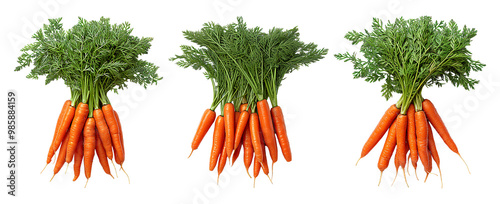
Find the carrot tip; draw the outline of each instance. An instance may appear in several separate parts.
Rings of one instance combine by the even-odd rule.
[[[219,180],[220,174],[218,174],[217,181],[217,185],[219,185]]]
[[[426,178],[425,176],[424,183],[425,183],[428,177],[429,173],[427,173]]]
[[[66,175],[67,173],[67,171],[69,167],[69,163],[67,163],[67,167],[65,173]]]
[[[393,185],[394,184],[398,174],[398,169],[396,169],[396,174],[394,179],[391,185],[392,187]]]
[[[381,172],[378,184],[379,187],[380,185],[383,172],[382,170]]]
[[[111,162],[113,165],[115,172],[115,173],[118,179],[118,176],[116,168],[114,163],[112,159]],[[116,159],[116,158],[115,157],[115,159]]]
[[[190,154],[189,153],[188,160],[192,154],[194,151],[194,150],[193,148]]]
[[[115,179],[112,174],[108,174],[114,179]]]
[[[404,170],[404,166],[403,168],[403,171],[405,182],[408,188],[409,188],[408,181],[407,183],[406,175]]]
[[[88,183],[89,179],[88,178],[84,187],[85,189]]]
[[[42,174],[44,170],[45,170],[49,163],[47,163],[40,173],[41,174]]]
[[[466,166],[466,167],[468,171],[470,175],[471,173],[467,164],[460,154],[458,153],[457,153],[462,160]]]
[[[255,188],[256,178],[257,177],[254,177],[253,188]]]
[[[270,176],[269,178],[269,175],[266,175],[269,179],[272,185],[273,183],[273,182]]]
[[[441,185],[441,189],[443,189],[443,183],[442,176],[439,164],[438,166],[439,173],[440,175]]]
[[[253,177],[249,174],[248,167],[246,170],[249,177],[251,178]]]
[[[129,176],[125,170],[124,171],[123,165],[121,168],[126,175],[128,179],[129,184],[130,184],[130,180]]]
[[[357,161],[355,165],[356,166],[357,166],[359,162],[362,157],[360,157]]]
[[[415,174],[417,181],[419,181],[416,169],[415,167]]]
[[[57,174],[54,174],[50,180],[49,182],[51,182],[55,176]]]

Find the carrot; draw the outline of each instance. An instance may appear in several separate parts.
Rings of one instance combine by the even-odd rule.
[[[440,164],[440,160],[435,142],[433,135],[432,129],[429,123],[428,124],[428,136],[429,142],[428,144],[431,155],[434,160],[439,171],[441,183],[441,188],[443,188],[442,173],[441,175]]]
[[[53,139],[50,146],[46,162],[47,165],[44,168],[51,162],[52,158],[55,154],[56,151],[58,147],[56,148],[52,147],[56,144],[54,144],[57,137],[58,131],[61,126],[63,119],[66,113],[71,105],[71,100],[66,100],[64,104],[63,105],[62,109],[58,118],[54,134]],[[43,170],[42,171],[43,173]]]
[[[83,129],[89,113],[89,109],[88,104],[87,104],[80,102],[77,107],[75,113],[70,129],[69,138],[66,156],[66,163],[69,163],[68,164],[72,161],[74,153],[76,149],[77,144]]]
[[[405,115],[399,114],[395,122],[396,124],[396,129],[397,153],[395,159],[396,160],[398,160],[398,166],[400,166],[403,170],[405,181],[409,188],[406,178],[405,168],[406,164],[406,143],[408,119],[407,115]],[[400,167],[395,167],[398,168]]]
[[[224,146],[220,154],[219,154],[218,169],[217,186],[219,182],[219,180],[220,174],[221,174],[226,164],[228,156],[227,158],[227,155],[226,146]],[[226,138],[227,140],[227,137]]]
[[[276,106],[271,109],[271,114],[273,121],[274,127],[282,153],[286,161],[289,162],[292,160],[292,156],[289,142],[286,129],[283,112],[280,106]]]
[[[242,104],[240,107],[240,114],[236,124],[236,130],[235,135],[234,148],[237,148],[241,142],[241,139],[244,133],[248,122],[249,116],[250,115],[248,111],[246,110],[247,104]]]
[[[112,143],[113,146],[117,152],[117,156],[119,157],[120,161],[124,161],[124,157],[123,148],[120,140],[120,136],[118,124],[115,117],[113,109],[111,104],[107,104],[103,106],[102,105],[102,110],[111,135]]]
[[[64,164],[67,151],[66,152],[68,142],[69,140],[69,131],[67,131],[66,136],[62,139],[64,139],[64,142],[61,144],[60,151],[59,151],[55,166],[54,167],[54,174],[51,179],[51,182],[54,177],[60,170]]]
[[[63,117],[60,126],[57,131],[56,136],[53,143],[52,148],[54,152],[55,153],[60,146],[64,139],[67,134],[75,114],[75,107],[69,105],[68,110]]]
[[[215,125],[214,131],[212,148],[210,158],[209,170],[212,172],[217,164],[217,159],[224,146],[225,135],[224,130],[224,116],[219,115],[216,120]]]
[[[244,156],[244,163],[247,173],[251,179],[251,176],[248,171],[250,166],[252,162],[253,156],[254,151],[253,150],[252,141],[250,133],[249,126],[247,125],[246,129],[245,127],[245,132],[243,136],[243,140]]]
[[[113,158],[112,143],[111,139],[111,135],[107,122],[106,122],[103,110],[99,109],[95,109],[93,112],[93,117],[95,118],[97,130],[99,132],[99,136],[105,150],[107,156],[111,161]]]
[[[378,162],[378,167],[381,172],[381,173],[378,186],[379,185],[380,185],[381,180],[383,171],[388,167],[389,163],[395,148],[397,139],[396,138],[396,123],[392,123],[392,125],[390,126],[388,134]]]
[[[107,160],[106,153],[104,147],[101,140],[100,139],[98,131],[96,133],[96,142],[95,140],[96,146],[95,144],[96,148],[95,149],[100,163],[105,173],[109,175],[114,179],[113,175],[110,173],[110,169],[109,164]],[[117,159],[116,156],[115,159]]]
[[[121,145],[123,150],[123,158],[122,158],[123,160],[117,160],[117,158],[115,155],[115,161],[120,165],[122,165],[125,159],[125,151],[123,137],[123,133],[121,124],[118,114],[115,110],[113,110],[118,126],[119,130],[120,138]],[[118,161],[120,161],[120,163],[118,163]]]
[[[261,167],[263,172],[269,179],[272,184],[272,180],[270,176],[269,178],[269,168],[268,166],[266,153],[265,148],[266,145],[264,143],[263,135],[262,133],[260,134],[261,140],[261,145],[263,152],[263,162],[261,163]]]
[[[259,133],[260,132],[259,127],[259,117],[257,113],[251,113],[250,115],[249,122],[251,139],[254,153],[255,153],[255,158],[257,163],[261,163],[263,160],[263,150],[260,144],[261,144],[261,139]]]
[[[416,172],[417,165],[418,159],[418,155],[416,139],[415,119],[415,108],[413,104],[412,103],[409,107],[407,114],[408,116],[408,128],[407,132],[408,136],[407,136],[410,152],[411,161],[413,166],[415,170],[415,175],[417,175]],[[417,179],[418,181],[418,176]]]
[[[417,139],[417,150],[421,161],[427,174],[427,177],[430,172],[429,170],[428,151],[428,129],[427,124],[426,113],[423,111],[417,111],[415,114],[416,135]]]
[[[188,158],[190,157],[194,150],[196,150],[199,146],[204,137],[214,122],[216,117],[216,113],[212,110],[208,109],[207,108],[202,116],[202,117],[194,137],[191,146],[192,150]]]
[[[235,132],[235,123],[234,125],[235,119],[235,114],[234,105],[231,103],[226,103],[224,106],[224,124],[226,137],[224,146],[226,147],[226,152],[227,150],[226,156],[229,157],[232,155],[233,150],[234,146]]]
[[[253,170],[253,175],[254,181],[253,186],[255,189],[255,183],[256,179],[260,172],[261,167],[261,163],[257,161],[257,155],[255,155],[253,167],[254,167]]]
[[[86,122],[83,135],[84,143],[84,163],[85,175],[87,179],[85,186],[85,188],[91,175],[92,165],[96,147],[96,126],[95,119],[93,118],[88,118]]]
[[[361,155],[356,164],[356,166],[360,159],[367,155],[380,140],[384,135],[385,133],[389,128],[399,113],[401,111],[395,106],[397,105],[393,105],[388,108],[370,136],[368,140],[365,143],[362,150]]]
[[[73,181],[76,181],[78,178],[80,174],[80,170],[83,158],[83,135],[81,135],[79,141],[77,145],[77,148],[74,157],[74,176]]]
[[[236,148],[232,156],[232,164],[233,166],[235,161],[236,161],[240,154],[243,144],[243,142],[240,142],[238,146]]]
[[[262,100],[257,102],[257,110],[259,118],[260,124],[261,129],[264,136],[264,141],[266,145],[269,149],[270,156],[274,165],[278,158],[278,153],[274,129],[271,115],[268,103],[266,99]]]
[[[435,107],[431,101],[427,99],[425,99],[422,103],[422,107],[424,111],[428,117],[428,119],[434,128],[438,133],[441,137],[447,146],[460,157],[466,166],[469,173],[470,175],[470,171],[467,164],[460,154],[456,145],[450,135],[445,125],[437,111]]]

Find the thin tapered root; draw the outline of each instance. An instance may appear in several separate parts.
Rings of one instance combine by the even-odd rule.
[[[415,167],[415,175],[418,182],[419,180],[416,169]]]
[[[357,161],[355,165],[356,167],[357,165],[361,159],[363,157],[360,157]]]
[[[256,178],[257,177],[254,177],[253,188],[255,188]]]
[[[443,188],[443,183],[441,171],[439,165],[438,167],[439,172],[441,183],[441,188]]]
[[[394,184],[398,174],[398,169],[396,169],[396,174],[394,179],[391,185],[392,187],[393,185]]]
[[[409,187],[406,176],[404,169],[404,168],[403,166],[403,171],[405,182],[408,188],[409,188]]]
[[[274,164],[275,162],[272,163],[271,176],[271,181],[273,179],[274,173]],[[271,182],[272,184],[272,181]]]
[[[88,178],[84,187],[85,189],[88,183],[89,179]]]
[[[428,172],[425,178],[424,183],[425,183],[428,177],[429,173]]]
[[[114,179],[115,179],[113,175],[112,174],[108,174]]]
[[[126,171],[125,171],[123,167],[121,167],[121,168],[126,175],[128,179],[129,184],[130,184],[130,180],[129,176]]]
[[[383,172],[382,170],[381,172],[378,184],[379,187],[380,185]]]
[[[459,156],[462,160],[466,166],[466,167],[468,171],[470,175],[471,173],[467,164],[460,154],[458,154]]]
[[[188,160],[192,154],[194,151],[194,150],[193,148],[190,154],[189,153]]]
[[[41,174],[42,174],[44,170],[45,170],[49,163],[47,163],[40,173]]]
[[[248,169],[246,169],[246,171],[249,177],[252,178],[252,177],[249,173]]]
[[[114,163],[112,159],[111,162],[113,165],[115,172],[117,179],[118,177],[118,176],[116,168]]]
[[[217,181],[217,185],[219,185],[219,180],[220,174],[218,174]]]
[[[65,171],[65,174],[67,174],[67,171],[69,167],[69,163],[67,163],[67,167]]]
[[[273,183],[273,182],[270,176],[269,178],[269,175],[266,175],[269,179],[272,185]]]
[[[55,176],[57,174],[54,174],[50,180],[49,182],[51,182]]]

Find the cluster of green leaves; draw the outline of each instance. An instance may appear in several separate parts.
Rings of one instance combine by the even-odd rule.
[[[248,28],[242,18],[238,17],[237,22],[223,26],[212,22],[204,24],[202,29],[198,31],[183,31],[185,38],[197,44],[197,47],[185,45],[181,46],[182,55],[177,55],[171,59],[184,68],[191,67],[196,70],[204,69],[206,76],[214,82],[214,99],[211,107],[213,111],[220,103],[233,102],[237,108],[241,102],[248,102],[252,109],[256,102],[265,99],[270,98],[273,106],[277,106],[277,97],[278,89],[287,74],[293,72],[303,65],[308,65],[321,59],[327,54],[328,49],[318,49],[316,44],[300,42],[298,27],[287,30],[280,28],[272,28],[266,34],[260,27]]]
[[[61,22],[62,18],[52,19],[33,35],[34,42],[21,49],[22,53],[18,60],[19,66],[16,67],[15,72],[34,64],[27,78],[37,79],[41,76],[46,76],[46,84],[58,79],[63,79],[66,85],[71,88],[72,92],[82,96],[81,101],[85,102],[93,95],[91,102],[109,103],[105,93],[111,90],[116,91],[125,88],[128,81],[139,84],[146,87],[151,84],[155,84],[161,79],[156,72],[158,68],[153,63],[138,59],[140,55],[147,54],[151,44],[152,38],[146,37],[141,38],[131,35],[132,29],[128,22],[120,24],[110,24],[109,18],[102,18],[98,21],[88,21],[82,18],[70,30],[64,30]]]
[[[364,58],[360,58],[354,53],[340,53],[335,55],[336,59],[353,62],[354,68],[354,78],[365,78],[367,82],[386,81],[382,86],[383,96],[388,100],[395,92],[403,95],[398,103],[402,108],[402,113],[406,113],[406,108],[417,98],[421,98],[422,87],[435,85],[439,87],[448,82],[457,87],[461,86],[467,90],[472,89],[479,81],[469,77],[470,71],[481,71],[485,65],[471,58],[471,53],[466,47],[470,45],[472,38],[478,33],[475,29],[464,26],[461,30],[453,20],[448,23],[441,21],[433,21],[428,15],[419,18],[406,20],[402,18],[397,18],[394,23],[388,22],[385,26],[380,19],[373,18],[372,31],[365,30],[364,32],[350,31],[344,36],[355,45],[362,43],[360,50]],[[415,103],[416,108],[420,105]]]

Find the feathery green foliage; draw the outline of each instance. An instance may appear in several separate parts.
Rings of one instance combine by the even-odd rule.
[[[421,95],[422,88],[425,86],[429,87],[433,85],[440,86],[450,81],[454,86],[461,86],[467,90],[472,89],[479,81],[469,77],[470,71],[481,71],[485,65],[471,58],[471,52],[467,49],[477,32],[475,29],[464,26],[461,30],[453,20],[448,23],[441,21],[433,21],[429,16],[406,20],[402,18],[397,18],[394,23],[388,22],[385,26],[380,19],[373,18],[372,30],[363,32],[351,31],[344,36],[354,44],[362,43],[360,51],[365,59],[360,58],[354,53],[335,54],[336,59],[353,62],[354,68],[354,78],[365,78],[366,82],[386,81],[382,86],[383,96],[387,99],[391,98],[394,93],[402,94],[402,98],[398,104],[402,106],[402,113],[406,113],[406,109],[417,95]]]

